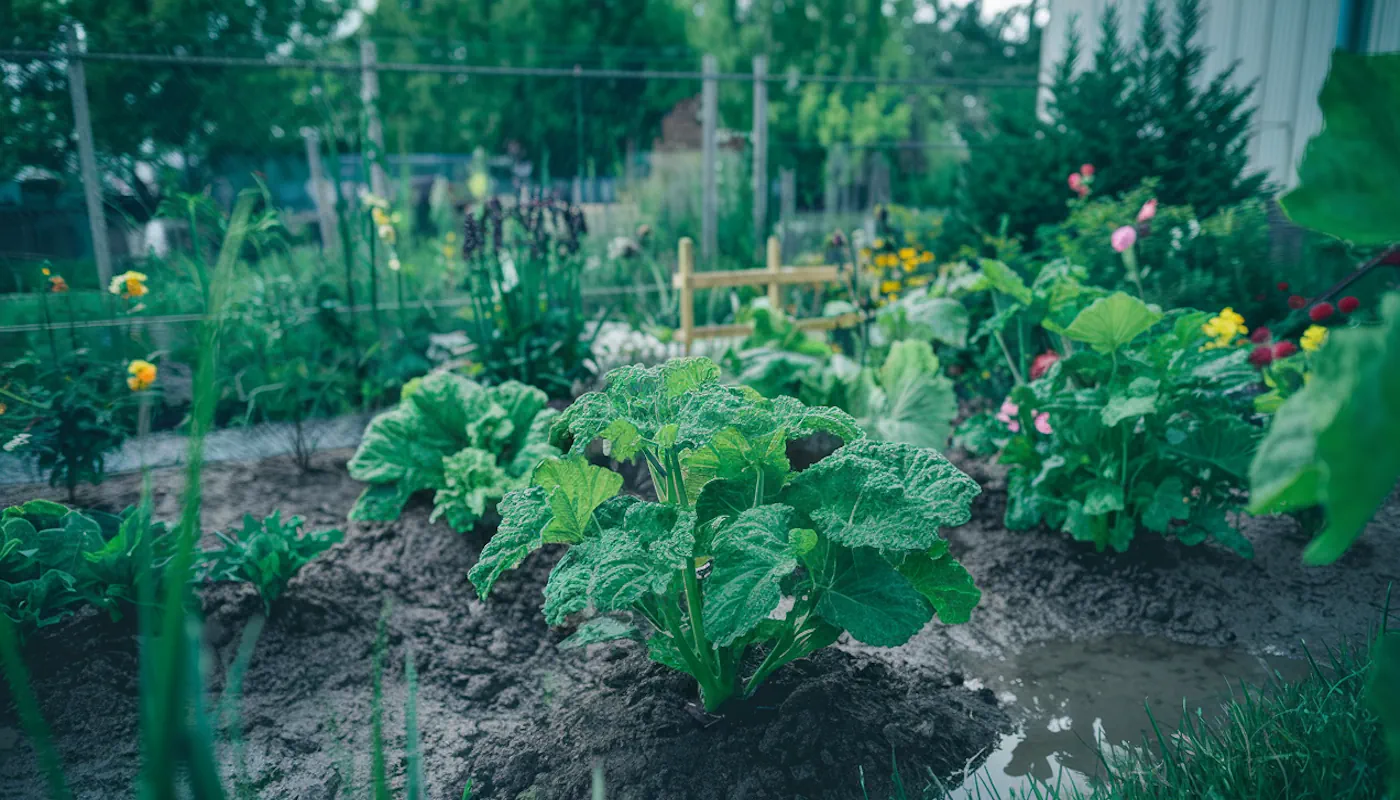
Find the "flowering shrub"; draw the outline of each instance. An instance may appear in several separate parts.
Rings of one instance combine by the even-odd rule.
[[[976,453],[999,452],[998,461],[1009,466],[1006,527],[1019,530],[1045,525],[1102,549],[1125,551],[1140,528],[1194,545],[1212,539],[1247,557],[1253,548],[1231,525],[1226,514],[1237,511],[1259,430],[1243,419],[1249,404],[1239,391],[1258,379],[1243,347],[1213,347],[1224,333],[1239,334],[1244,324],[1231,315],[1179,310],[1165,314],[1122,292],[1095,301],[1065,326],[1052,325],[1077,346],[1075,352],[1048,365],[1041,377],[1013,390],[997,413],[976,416],[958,430],[958,442]]]

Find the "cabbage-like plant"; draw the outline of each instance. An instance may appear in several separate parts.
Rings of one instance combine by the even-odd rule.
[[[435,490],[433,520],[444,517],[454,529],[465,532],[510,489],[525,485],[532,469],[544,458],[559,453],[546,442],[548,426],[557,413],[548,407],[545,393],[514,381],[487,388],[451,372],[436,372],[405,386],[399,405],[372,420],[357,451],[348,466],[351,478],[369,483],[349,514],[352,520],[395,521],[413,493]]]
[[[765,399],[750,388],[721,385],[718,368],[706,358],[676,359],[658,368],[624,367],[608,373],[606,391],[583,395],[554,422],[551,440],[571,455],[546,460],[535,470],[531,487],[510,492],[500,504],[502,524],[469,577],[484,598],[502,574],[548,543],[568,546],[545,586],[545,619],[555,626],[584,611],[600,615],[580,628],[575,643],[640,636],[654,660],[696,678],[705,708],[714,711],[735,695],[751,695],[773,670],[835,642],[843,632],[876,647],[902,645],[937,615],[946,623],[965,622],[981,597],[969,574],[950,554],[938,530],[967,522],[978,485],[935,451],[906,444],[869,442],[852,417],[838,409],[806,406],[792,397]],[[616,460],[644,459],[656,488],[656,500],[620,495],[623,476],[585,461],[583,449],[600,437]],[[785,453],[787,441],[820,432],[840,437],[846,444],[811,468],[793,473]]]

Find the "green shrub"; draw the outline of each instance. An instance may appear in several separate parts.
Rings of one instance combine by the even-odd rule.
[[[978,485],[934,451],[903,444],[868,442],[851,417],[832,408],[811,408],[787,396],[768,401],[749,389],[722,386],[714,363],[701,358],[673,360],[658,368],[623,367],[608,374],[606,391],[582,396],[556,420],[551,438],[573,454],[541,463],[529,488],[513,491],[501,503],[502,524],[469,576],[484,599],[501,574],[547,543],[569,545],[546,585],[544,615],[554,626],[583,611],[634,618],[648,630],[644,635],[606,615],[586,624],[574,641],[641,636],[653,660],[697,678],[705,708],[715,710],[736,694],[749,695],[780,666],[835,642],[843,630],[867,645],[894,646],[904,643],[937,614],[946,623],[964,622],[981,597],[970,576],[949,554],[938,528],[967,522]],[[650,470],[658,502],[619,494],[623,476],[587,463],[579,453],[600,437],[617,460],[643,459]],[[837,452],[799,474],[790,471],[785,442],[820,431],[847,441]],[[792,604],[781,619],[770,618],[786,597]],[[752,648],[763,658],[746,659]]]
[[[999,461],[1009,466],[1006,526],[1017,531],[1045,525],[1097,546],[1125,552],[1140,527],[1195,545],[1211,538],[1245,556],[1252,555],[1252,545],[1233,528],[1226,514],[1238,510],[1259,431],[1243,419],[1250,403],[1232,392],[1258,380],[1237,340],[1216,348],[1202,329],[1210,314],[1185,310],[1162,313],[1123,292],[1095,301],[1065,326],[1047,324],[1071,341],[1088,345],[1050,366],[1041,378],[1015,388],[996,416],[981,414],[959,431],[961,443],[976,451],[1000,450]]]
[[[1064,57],[1054,72],[1046,119],[1036,118],[1028,107],[998,120],[996,132],[988,137],[974,135],[951,239],[940,248],[946,254],[961,244],[980,245],[982,235],[1003,230],[1027,242],[1039,227],[1063,221],[1072,193],[1066,182],[1085,163],[1093,165],[1093,194],[1113,198],[1154,177],[1160,178],[1157,195],[1165,205],[1192,207],[1202,218],[1261,194],[1263,174],[1248,174],[1248,136],[1255,112],[1247,105],[1253,88],[1233,86],[1233,68],[1204,79],[1201,74],[1206,52],[1200,34],[1203,6],[1200,0],[1174,0],[1174,27],[1169,36],[1163,18],[1165,1],[1148,0],[1135,43],[1122,43],[1118,6],[1107,4],[1098,23],[1101,33],[1097,49],[1085,64],[1076,25],[1071,25]]]
[[[546,443],[547,429],[556,412],[546,407],[547,399],[542,391],[512,381],[488,388],[450,372],[435,372],[406,386],[399,406],[372,419],[348,468],[352,478],[369,484],[349,514],[352,520],[395,521],[413,493],[435,490],[433,520],[444,516],[453,528],[464,533],[508,490],[524,485],[532,468],[544,457],[559,453]]]

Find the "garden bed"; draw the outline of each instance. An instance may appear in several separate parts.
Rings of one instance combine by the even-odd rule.
[[[931,625],[906,646],[892,651],[847,646],[795,664],[766,685],[747,713],[712,718],[692,705],[693,683],[644,660],[631,644],[594,645],[585,651],[558,651],[564,632],[548,630],[538,610],[551,556],[536,557],[481,604],[465,578],[486,539],[483,530],[464,536],[427,522],[427,504],[414,503],[396,524],[344,523],[360,487],[344,471],[348,450],[319,455],[316,471],[301,475],[287,458],[211,465],[204,470],[205,530],[231,526],[245,511],[301,514],[311,527],[346,526],[346,541],[303,569],[257,643],[240,704],[247,773],[266,797],[334,797],[352,773],[362,785],[369,771],[372,666],[380,617],[389,598],[384,686],[386,728],[396,757],[403,747],[404,655],[411,650],[418,675],[418,711],[430,797],[458,797],[470,777],[479,797],[584,797],[594,762],[603,764],[612,797],[858,797],[862,769],[871,798],[887,797],[892,756],[906,778],[954,772],[992,747],[1010,720],[988,692],[961,685],[968,663],[1012,654],[1035,642],[1132,634],[1268,653],[1296,652],[1301,639],[1320,644],[1365,633],[1390,582],[1400,578],[1400,551],[1368,545],[1375,531],[1332,568],[1303,568],[1299,556],[1305,539],[1287,519],[1248,519],[1242,525],[1259,555],[1251,562],[1213,548],[1187,548],[1146,536],[1126,555],[1099,554],[1060,535],[1005,532],[1000,523],[1005,497],[996,468],[968,459],[960,464],[985,486],[970,524],[946,533],[957,556],[977,579],[985,594],[969,625]],[[125,796],[137,767],[135,638],[130,626],[89,615],[41,632],[25,653],[71,784],[79,797]],[[216,699],[246,623],[261,609],[256,595],[244,585],[222,585],[202,590]],[[39,796],[43,786],[11,710],[0,715],[0,796]],[[139,476],[124,475],[80,492],[80,504],[115,510],[138,498]],[[155,474],[156,516],[175,518],[183,474],[173,469]],[[0,489],[3,503],[59,494],[45,486]],[[1394,531],[1400,509],[1392,500],[1371,527]]]

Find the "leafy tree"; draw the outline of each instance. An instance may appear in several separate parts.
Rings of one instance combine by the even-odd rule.
[[[482,76],[463,80],[429,73],[399,75],[382,73],[380,110],[385,119],[390,149],[402,145],[416,151],[465,152],[479,146],[490,152],[514,151],[538,164],[547,161],[550,174],[567,176],[593,169],[606,174],[623,161],[628,138],[644,149],[658,132],[660,120],[680,100],[695,93],[697,87],[684,82],[594,78]],[[481,64],[524,67],[611,69],[698,69],[699,57],[687,44],[685,13],[676,4],[628,0],[505,0],[499,3],[482,0],[384,0],[368,20],[368,32],[379,44],[380,60]]]
[[[999,117],[994,134],[968,133],[975,148],[964,172],[958,222],[961,242],[977,241],[977,234],[998,232],[1005,216],[1007,232],[1025,240],[1040,226],[1057,222],[1066,217],[1067,177],[1086,162],[1095,166],[1093,192],[1112,197],[1136,187],[1146,178],[1158,177],[1158,198],[1168,205],[1191,206],[1202,217],[1261,193],[1265,175],[1247,172],[1247,136],[1254,112],[1248,104],[1253,87],[1235,86],[1233,66],[1200,85],[1205,51],[1198,39],[1203,11],[1200,0],[1176,0],[1174,30],[1165,28],[1162,0],[1148,0],[1137,42],[1126,46],[1119,35],[1120,21],[1116,6],[1108,5],[1099,21],[1100,41],[1086,69],[1077,71],[1083,54],[1076,24],[1071,23],[1064,57],[1056,67],[1045,119],[1034,118],[1024,109]]]
[[[198,186],[214,161],[225,156],[301,148],[295,130],[316,121],[310,109],[288,105],[294,84],[277,70],[200,67],[129,62],[90,62],[85,72],[100,168],[132,188],[146,217],[158,206],[160,179],[185,176],[187,185]],[[0,6],[0,40],[5,47],[62,52],[66,25],[80,24],[88,51],[258,57],[314,45],[329,38],[350,4],[341,0],[289,3],[247,3],[240,0],[206,0],[200,3],[151,3],[140,0],[76,0],[62,4],[35,0],[18,0]],[[38,60],[17,65],[0,84],[0,176],[11,177],[27,166],[63,173],[73,171],[76,145],[64,63]]]

